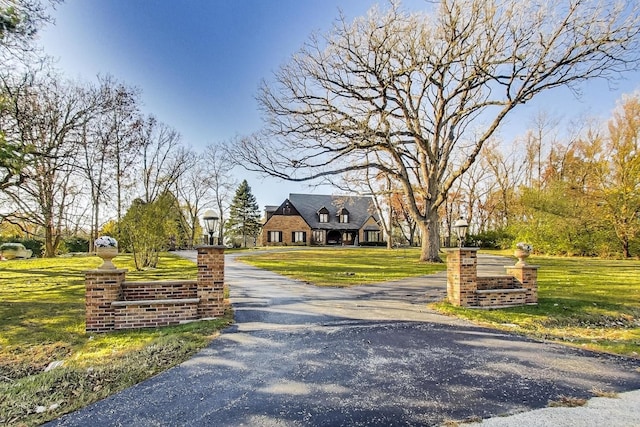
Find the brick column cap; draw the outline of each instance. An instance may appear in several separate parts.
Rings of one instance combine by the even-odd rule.
[[[458,248],[460,247],[456,247],[454,248],[444,248],[442,249],[446,252],[452,252],[464,250],[465,251],[477,251],[480,249],[476,247],[466,247]]]
[[[204,249],[210,249],[208,248],[215,249],[226,249],[226,246],[222,245],[198,245],[200,246],[195,246],[196,251],[197,250]]]

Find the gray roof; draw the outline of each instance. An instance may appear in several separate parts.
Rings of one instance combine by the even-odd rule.
[[[376,220],[378,219],[373,202],[372,197],[352,196],[343,196],[300,194],[290,194],[288,199],[312,229],[360,229],[369,218],[373,216]],[[349,223],[347,224],[338,222],[338,213],[343,207],[349,212]],[[329,213],[329,223],[320,223],[318,213],[323,207],[327,209]]]

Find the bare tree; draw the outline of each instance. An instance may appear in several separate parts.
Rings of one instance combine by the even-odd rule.
[[[176,183],[175,191],[181,206],[181,213],[185,224],[189,231],[189,235],[187,245],[192,248],[197,241],[197,234],[199,223],[199,217],[209,200],[210,184],[210,179],[208,175],[208,165],[203,157],[194,152],[189,152],[188,166],[184,174],[182,174]]]
[[[505,154],[500,151],[497,142],[486,144],[482,151],[482,161],[485,166],[491,175],[494,186],[494,191],[488,195],[485,205],[487,225],[492,228],[502,229],[508,226],[513,213],[512,208],[515,203],[517,186],[523,182],[527,163],[522,160],[517,151],[513,149],[516,145],[513,145],[511,151]]]
[[[143,203],[150,203],[156,200],[159,196],[172,190],[180,177],[189,167],[189,151],[180,144],[180,134],[172,128],[158,121],[153,117],[149,117],[139,126],[137,135],[139,139],[141,154],[140,181]]]
[[[97,236],[100,227],[101,209],[102,203],[113,197],[112,187],[115,183],[118,219],[121,217],[123,165],[126,161],[135,158],[131,154],[135,153],[135,146],[134,131],[139,123],[138,112],[139,103],[137,90],[116,81],[110,76],[99,77],[100,87],[95,89],[100,105],[90,122],[83,130],[80,142],[80,167],[90,187],[91,205],[91,229],[89,243],[89,251],[93,251],[93,243]],[[111,173],[113,167],[116,173]]]
[[[638,2],[609,2],[582,0],[535,0],[524,2],[517,0],[443,0],[429,13],[407,14],[394,4],[385,12],[375,8],[350,24],[342,17],[326,37],[314,37],[275,74],[274,82],[264,84],[257,98],[266,116],[266,131],[246,138],[233,149],[234,156],[245,167],[287,180],[304,181],[355,170],[376,169],[390,176],[401,185],[423,238],[421,260],[439,261],[438,211],[453,184],[475,161],[484,143],[489,140],[509,113],[539,94],[564,85],[578,91],[578,84],[592,78],[615,78],[625,71],[636,68],[639,62],[640,12]],[[378,152],[380,161],[370,163],[365,153]],[[417,202],[421,197],[426,201],[422,209]]]
[[[445,217],[443,222],[443,226],[446,230],[448,235],[451,235],[453,223],[460,217],[464,217],[470,228],[468,233],[475,233],[484,230],[484,225],[486,221],[486,212],[484,209],[485,202],[488,195],[493,189],[493,185],[486,167],[481,159],[469,168],[465,174],[460,177],[449,192],[448,201],[443,204]]]
[[[31,148],[34,157],[25,166],[22,172],[25,178],[21,185],[5,188],[4,193],[9,198],[14,209],[4,217],[15,225],[32,224],[41,229],[45,244],[44,256],[51,257],[55,255],[62,238],[63,227],[69,210],[77,205],[75,197],[81,193],[82,189],[78,184],[77,168],[78,144],[80,134],[96,105],[96,101],[91,92],[76,84],[64,82],[54,75],[49,75],[42,77],[32,76],[25,80],[25,84],[14,86],[5,85],[5,90],[10,93],[11,102],[2,124]]]
[[[208,183],[211,194],[211,201],[215,206],[220,217],[219,221],[218,238],[218,242],[224,242],[225,226],[230,209],[231,201],[233,197],[235,189],[238,185],[237,181],[232,177],[232,170],[235,166],[221,144],[212,144],[207,147],[205,152],[206,170],[205,175],[208,179]]]

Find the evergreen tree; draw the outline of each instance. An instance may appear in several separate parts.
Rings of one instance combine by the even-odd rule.
[[[246,180],[244,180],[237,189],[230,208],[229,220],[227,222],[227,236],[234,238],[242,237],[242,247],[247,247],[247,237],[257,237],[260,230],[259,217],[260,219],[259,207],[254,196],[251,192],[251,189]]]

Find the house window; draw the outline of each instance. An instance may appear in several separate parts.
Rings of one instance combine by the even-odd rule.
[[[281,243],[282,241],[282,231],[269,231],[267,236],[267,240],[268,242],[277,243]]]
[[[364,238],[366,242],[380,242],[380,231],[365,231],[365,233]]]
[[[292,242],[295,243],[306,243],[306,232],[302,231],[293,231],[292,234]]]
[[[319,244],[324,244],[324,240],[325,232],[322,230],[314,230],[313,233],[313,239],[314,243]]]
[[[342,223],[348,223],[349,221],[349,212],[345,209],[344,208],[340,210],[338,214],[339,222]]]
[[[319,223],[328,223],[329,221],[329,211],[324,207],[323,207],[317,211]]]

